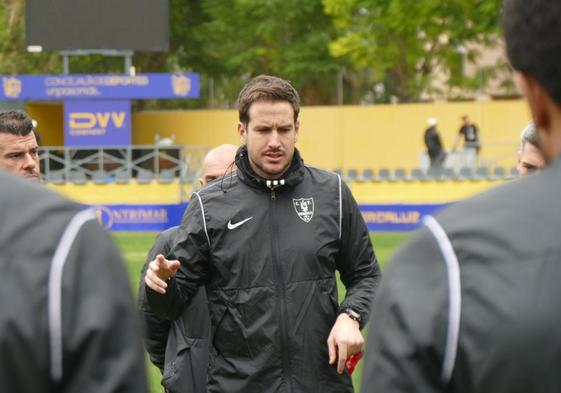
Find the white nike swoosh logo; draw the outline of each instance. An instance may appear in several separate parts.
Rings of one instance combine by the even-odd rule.
[[[240,226],[253,218],[254,217],[250,217],[234,224],[231,221],[231,219],[228,223],[227,226],[229,230],[232,230]]]

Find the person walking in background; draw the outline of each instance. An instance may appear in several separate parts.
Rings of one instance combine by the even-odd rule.
[[[541,171],[545,165],[545,161],[539,147],[539,136],[532,121],[522,130],[520,138],[520,145],[518,153],[517,169],[519,174],[523,176]]]
[[[440,136],[437,129],[437,120],[434,116],[427,119],[428,127],[425,131],[424,136],[424,141],[430,161],[430,168],[440,168],[443,166],[446,156]]]
[[[171,321],[159,318],[151,309],[146,296],[144,281],[141,279],[138,301],[141,313],[141,318],[144,323],[144,340],[147,351],[153,364],[159,368],[163,375],[162,384],[168,393],[206,393],[210,324],[206,293],[204,287],[200,287],[187,307],[178,319]],[[235,168],[234,164],[237,147],[233,145],[221,145],[209,151],[203,160],[201,175],[199,183],[201,187],[224,176]],[[149,253],[140,277],[144,276],[150,262],[158,258],[163,258],[167,256],[172,248],[173,242],[179,231],[179,227],[172,227],[160,234]]]
[[[299,134],[299,95],[289,82],[273,76],[260,76],[250,80],[241,91],[238,100],[239,115],[238,132],[243,145],[236,154],[237,172],[194,193],[168,259],[151,262],[145,276],[147,296],[151,307],[163,317],[173,319],[178,317],[201,285],[206,285],[211,321],[211,348],[207,392],[294,392],[353,392],[353,386],[345,365],[348,358],[362,351],[363,339],[360,331],[368,317],[370,300],[374,295],[380,272],[365,223],[351,192],[338,175],[305,165],[295,145]],[[339,306],[337,298],[336,269],[347,289],[345,298]]]
[[[147,387],[144,358],[137,317],[134,311],[134,303],[127,275],[120,254],[111,238],[97,223],[94,212],[67,200],[50,190],[6,173],[0,173],[0,256],[2,303],[0,307],[0,392],[67,393],[89,392],[102,393],[147,393]]]
[[[453,148],[452,150],[455,151],[459,143],[463,139],[463,149],[468,150],[472,149],[475,153],[475,156],[478,157],[481,149],[481,145],[479,131],[478,127],[472,122],[470,120],[468,115],[463,115],[461,119],[462,125],[459,130],[459,132]]]
[[[451,206],[435,217],[427,216],[424,227],[397,252],[385,273],[372,314],[377,328],[370,330],[363,373],[363,391],[371,393],[425,392],[500,393],[561,392],[561,335],[558,330],[561,323],[561,246],[559,240],[561,229],[561,70],[561,2],[548,0],[505,0],[503,15],[503,28],[508,56],[515,71],[515,79],[528,103],[540,140],[539,147],[548,166],[541,173],[523,178]]]
[[[19,111],[0,111],[0,168],[33,181],[40,181],[40,168],[38,150],[39,147],[35,136],[33,123],[31,118],[25,112]]]

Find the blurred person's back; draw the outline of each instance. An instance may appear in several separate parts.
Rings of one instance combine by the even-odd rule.
[[[368,392],[431,392],[494,393],[561,392],[561,376],[558,367],[561,362],[561,310],[559,306],[561,298],[561,244],[558,239],[561,228],[561,42],[561,2],[548,0],[504,0],[503,23],[506,46],[517,82],[528,103],[538,134],[538,147],[547,166],[541,173],[512,182],[450,206],[434,217],[426,216],[423,227],[395,253],[385,272],[373,309],[372,319],[378,328],[370,330],[363,370],[363,391]]]
[[[0,173],[0,266],[0,300],[0,392],[91,392],[100,393],[119,392],[142,393],[147,391],[143,353],[128,280],[119,252],[107,233],[97,224],[94,214],[42,187],[4,173]]]

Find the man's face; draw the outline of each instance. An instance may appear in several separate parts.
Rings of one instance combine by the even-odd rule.
[[[519,153],[519,157],[517,165],[518,172],[522,177],[527,175],[543,169],[545,165],[545,161],[538,147],[530,143],[526,142],[522,149]]]
[[[6,170],[15,174],[38,182],[40,178],[40,171],[38,151],[38,145],[34,133],[32,132],[25,136],[18,136],[8,133],[0,132],[0,168]]]
[[[243,144],[247,145],[249,160],[253,170],[260,176],[266,179],[276,179],[281,177],[290,166],[294,153],[295,145],[298,139],[299,123],[294,121],[294,112],[290,103],[285,101],[260,101],[252,104],[249,110],[249,120],[247,127],[242,123],[238,123],[238,131]]]
[[[200,179],[200,185],[203,186],[212,181],[218,179],[216,178],[222,177],[225,173],[225,168],[214,168],[210,165],[209,167],[203,170],[203,173]]]
[[[202,172],[201,176],[199,180],[199,185],[202,187],[208,183],[221,177],[235,169],[233,162],[235,158],[235,151],[233,154],[226,156],[225,155],[219,156],[213,156],[205,160],[202,167]]]

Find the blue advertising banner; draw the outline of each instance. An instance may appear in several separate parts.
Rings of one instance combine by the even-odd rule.
[[[170,74],[162,73],[150,73],[131,76],[123,74],[90,74],[58,75],[5,75],[1,76],[0,100],[86,100],[99,99],[103,100],[122,99],[175,99],[200,98],[200,87],[199,74],[195,73]]]
[[[187,207],[188,203],[167,205],[116,205],[94,206],[97,212],[98,218],[104,227],[112,231],[161,231],[173,226],[179,225],[184,212]],[[361,204],[359,207],[370,231],[376,232],[403,231],[411,231],[416,229],[421,225],[423,216],[436,213],[449,204],[425,204],[411,205],[397,204],[385,205]]]
[[[130,101],[126,100],[108,101],[96,101],[69,101],[64,103],[64,128],[65,132],[64,136],[65,146],[78,146],[82,147],[89,146],[127,146],[131,144],[131,120]]]
[[[422,223],[423,216],[428,215],[432,215],[436,213],[441,209],[449,205],[447,204],[390,204],[386,205],[372,204],[361,204],[359,207],[366,223],[369,231],[375,232],[398,231],[411,231],[417,229]]]
[[[180,203],[182,204],[160,205],[101,205],[93,206],[96,212],[99,222],[107,229],[111,231],[151,231],[160,232],[170,227],[179,225],[184,212],[188,203]]]

